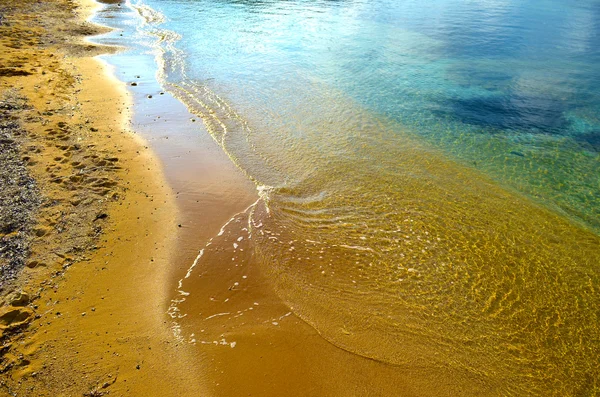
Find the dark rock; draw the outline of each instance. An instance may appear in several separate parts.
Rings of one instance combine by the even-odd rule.
[[[96,216],[94,220],[100,220],[98,219],[102,220],[108,218],[108,214],[104,213],[101,213],[97,215]]]

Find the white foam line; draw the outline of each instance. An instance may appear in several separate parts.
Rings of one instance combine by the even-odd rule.
[[[236,218],[238,214],[237,214],[233,217],[226,223],[222,226],[218,234],[217,235],[218,237],[223,235],[225,231],[225,228]]]
[[[201,257],[203,256],[204,252],[204,248],[199,251],[199,254],[198,254],[190,268],[188,270],[185,277],[183,278],[185,279],[189,278],[194,268],[197,264]]]
[[[200,260],[204,254],[206,248],[212,244],[214,238],[211,238],[206,244],[204,248],[202,248],[192,264],[188,270],[184,278],[179,280],[178,285],[178,290],[182,289],[183,280],[189,278]],[[254,203],[249,206],[244,210],[237,213],[230,219],[221,227],[219,232],[216,237],[219,237],[223,235],[227,226],[235,220],[238,216],[248,212],[257,205],[261,198],[259,197]]]
[[[279,319],[280,321],[289,316],[293,313],[291,312],[289,312],[279,317]]]
[[[305,241],[310,243],[317,244],[324,244],[322,243],[321,242],[308,239],[305,240]]]
[[[261,199],[260,196],[254,203],[249,206],[244,210],[237,213],[228,221],[222,226],[217,236],[221,236],[224,234],[225,230],[226,227],[238,217],[238,216],[248,212],[251,209],[256,206]]]
[[[374,251],[372,248],[368,247],[357,246],[343,245],[336,245],[342,248],[352,249],[361,251],[365,251],[374,252]]]
[[[199,253],[185,275],[185,277],[179,280],[177,290],[181,298],[171,300],[171,304],[167,312],[172,318],[180,318],[186,316],[176,315],[179,310],[177,306],[186,300],[183,296],[188,296],[190,293],[183,293],[183,281],[191,276],[194,269],[197,265],[204,254],[206,248],[212,244],[214,237],[206,243],[205,247],[200,250]],[[254,203],[249,206],[243,211],[237,213],[222,226],[217,236],[221,236],[225,233],[225,228],[232,222],[240,215],[245,213],[249,211],[255,207],[261,199],[260,196]],[[212,316],[208,318],[215,317]]]
[[[204,319],[207,320],[217,317],[226,315],[230,315],[232,313],[228,312],[224,312],[222,313],[218,313],[210,316]]]

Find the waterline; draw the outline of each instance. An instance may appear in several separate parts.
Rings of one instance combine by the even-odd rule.
[[[464,385],[486,384],[489,395],[567,395],[574,390],[590,393],[597,391],[598,367],[598,270],[600,242],[596,234],[540,205],[547,203],[545,194],[537,203],[527,196],[531,183],[500,184],[476,169],[488,170],[464,150],[465,142],[478,141],[470,147],[475,156],[511,152],[506,163],[489,158],[494,165],[527,164],[534,150],[564,158],[564,150],[550,151],[534,146],[542,141],[536,135],[526,150],[501,145],[488,137],[468,135],[456,141],[454,133],[425,141],[411,123],[369,106],[322,76],[299,70],[286,74],[280,68],[268,75],[272,80],[265,84],[241,56],[238,60],[252,71],[246,82],[227,84],[227,76],[200,78],[194,64],[189,53],[177,49],[192,32],[168,34],[148,25],[160,48],[162,82],[202,119],[214,139],[258,186],[268,186],[266,198],[254,206],[250,216],[239,214],[206,245],[178,287],[186,299],[175,301],[180,330],[187,341],[201,341],[230,348],[235,341],[235,351],[249,351],[253,323],[269,326],[265,336],[295,319],[282,316],[290,310],[316,329],[325,339],[344,350],[396,368],[426,368],[447,379],[459,374]],[[283,303],[263,312],[263,301],[243,298],[270,288]],[[457,143],[454,149],[431,143],[437,139]],[[574,151],[576,164],[582,164],[582,153]],[[203,280],[215,272],[214,285]],[[592,203],[587,210],[592,216],[597,207]],[[424,73],[433,75],[438,62]],[[584,186],[590,183],[590,175],[583,175]],[[559,173],[569,171],[557,161]],[[533,162],[530,168],[536,173],[540,170]],[[418,34],[407,43],[424,38]],[[488,145],[488,151],[472,149]],[[519,135],[520,144],[529,138]]]

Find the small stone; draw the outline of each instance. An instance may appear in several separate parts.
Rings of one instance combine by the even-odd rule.
[[[27,263],[27,265],[28,268],[34,268],[38,266],[39,264],[39,262],[34,260]]]

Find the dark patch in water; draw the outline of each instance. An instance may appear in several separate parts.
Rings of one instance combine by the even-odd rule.
[[[570,125],[564,116],[564,106],[554,100],[537,97],[513,96],[506,96],[493,96],[462,99],[454,98],[445,106],[448,110],[438,110],[437,113],[443,113],[466,124],[476,125],[497,130],[506,130],[563,135]]]
[[[588,133],[575,136],[574,139],[579,142],[585,144],[587,144],[592,147],[595,151],[600,152],[600,130],[596,131],[595,131]]]

